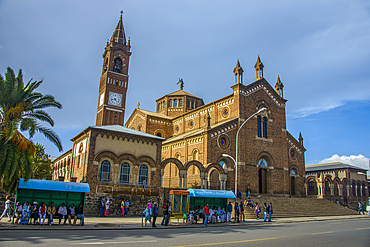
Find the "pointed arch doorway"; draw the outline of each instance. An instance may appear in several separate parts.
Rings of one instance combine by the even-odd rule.
[[[262,194],[266,194],[267,192],[267,173],[268,165],[265,159],[261,158],[258,163],[259,167],[258,175],[259,179],[259,193]]]

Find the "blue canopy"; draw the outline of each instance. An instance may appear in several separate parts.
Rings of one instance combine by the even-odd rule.
[[[235,194],[231,191],[215,190],[194,189],[188,189],[189,192],[191,197],[202,197],[221,198],[236,198]]]
[[[90,188],[88,183],[63,182],[61,181],[42,180],[34,179],[29,179],[26,183],[23,178],[19,179],[18,189],[30,189],[37,190],[58,191],[73,192],[86,193],[90,193]]]

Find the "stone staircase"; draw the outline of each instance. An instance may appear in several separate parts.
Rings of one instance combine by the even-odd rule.
[[[286,197],[282,196],[262,195],[252,196],[250,198],[254,206],[256,202],[262,209],[264,204],[264,203],[269,204],[271,201],[273,208],[273,218],[296,217],[328,216],[347,215],[355,215],[358,213],[356,211],[337,205],[337,204],[325,199],[321,199],[306,197]],[[244,212],[246,219],[255,219],[256,217],[254,212],[254,208],[247,207],[246,206]],[[263,213],[260,213],[260,218],[263,217]]]

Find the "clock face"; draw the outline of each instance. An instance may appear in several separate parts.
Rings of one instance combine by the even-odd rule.
[[[115,93],[111,92],[109,92],[109,98],[108,102],[110,105],[121,106],[121,104],[122,94]]]
[[[99,106],[102,106],[104,102],[104,97],[105,93],[103,92],[100,96],[99,102]]]

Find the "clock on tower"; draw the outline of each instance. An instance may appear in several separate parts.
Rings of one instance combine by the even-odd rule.
[[[124,125],[124,119],[126,96],[128,85],[128,71],[129,59],[131,55],[130,48],[130,40],[126,41],[122,17],[122,11],[121,13],[120,19],[111,38],[107,43],[103,55],[103,63],[102,74],[100,78],[99,93],[98,106],[97,110],[96,123],[97,126],[106,125]]]

